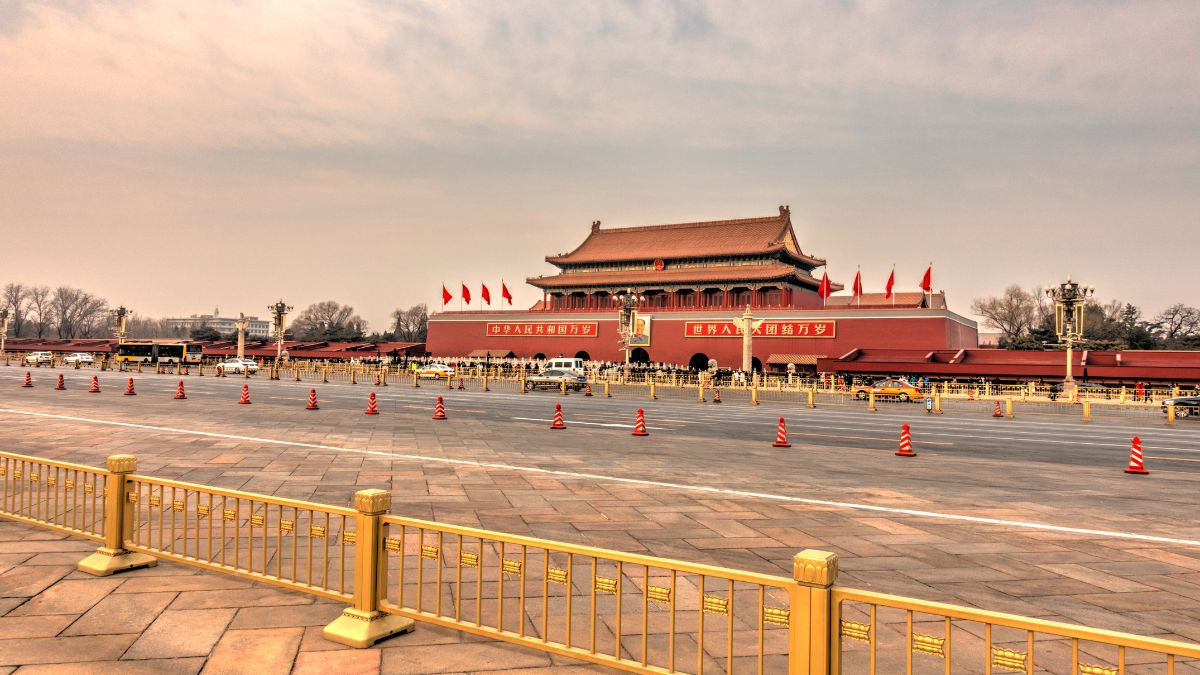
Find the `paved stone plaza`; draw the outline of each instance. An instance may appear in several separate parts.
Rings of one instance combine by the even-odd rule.
[[[43,371],[34,390],[16,387],[15,368],[0,376],[0,435],[7,451],[100,466],[109,453],[135,453],[142,474],[345,506],[356,489],[389,488],[398,515],[788,576],[793,554],[806,547],[833,550],[842,558],[839,585],[1187,641],[1200,641],[1200,520],[1195,509],[1200,439],[1189,424],[1169,431],[1155,418],[1094,421],[1027,415],[1012,422],[962,410],[928,421],[917,408],[886,407],[872,416],[859,408],[727,405],[470,392],[393,386],[379,391],[381,416],[363,416],[367,386],[318,385],[322,410],[303,410],[308,385],[252,380],[253,406],[235,405],[242,380],[187,379],[188,401],[171,400],[176,378],[139,376],[137,397],[121,397],[118,376],[103,377],[104,394],[88,396],[83,378],[70,376],[70,390],[56,393]],[[85,579],[70,568],[92,544],[5,523],[1,583],[7,615],[0,619],[0,664],[46,663],[84,643],[88,623],[105,614],[108,595],[139,591],[140,618],[126,617],[120,638],[93,652],[107,659],[175,658],[183,670],[218,667],[238,645],[263,646],[255,652],[304,669],[330,666],[318,628],[336,615],[339,605],[169,564],[104,580]],[[469,655],[477,649],[483,664],[518,669],[558,665],[548,656],[419,624],[415,635],[399,637],[335,667],[391,670],[398,653],[415,673],[484,670]],[[153,628],[179,611],[204,612],[208,639],[180,648]],[[1133,432],[1145,440],[1151,476],[1128,476],[1122,472]],[[918,458],[894,457],[896,428],[911,419]],[[633,406],[645,407],[652,436],[633,439],[628,427]],[[772,449],[773,420],[787,414],[793,448]],[[547,431],[549,412],[557,401],[567,410],[567,432]],[[429,420],[435,395],[446,395],[449,421]],[[438,657],[441,641],[471,645]],[[13,646],[35,632],[38,650]],[[40,616],[37,626],[8,619],[27,614]],[[57,589],[64,584],[88,587],[87,593]]]

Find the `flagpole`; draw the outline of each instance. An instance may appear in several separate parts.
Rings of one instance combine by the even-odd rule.
[[[889,289],[889,294],[891,297],[893,309],[895,306],[895,294],[894,289]],[[895,264],[894,262],[890,278],[890,282],[894,285],[894,274]]]
[[[856,271],[856,282],[861,283],[861,265],[858,265]],[[861,307],[861,291],[856,290],[856,294],[857,306]]]

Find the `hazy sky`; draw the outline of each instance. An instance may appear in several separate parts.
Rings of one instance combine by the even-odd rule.
[[[1194,290],[1200,234],[1200,7],[1196,0],[916,2],[369,2],[0,2],[0,281],[78,285],[150,315],[242,311],[261,315],[280,296],[298,308],[325,298],[350,303],[378,330],[394,307],[437,300],[441,284],[506,280],[521,307],[541,296],[523,278],[552,271],[542,257],[575,247],[596,219],[613,226],[766,215],[788,203],[804,251],[828,258],[831,277],[848,285],[860,264],[867,289],[879,291],[893,262],[901,289],[913,291],[929,259],[953,309],[967,315],[971,299],[1015,282],[1030,286],[1059,280],[1067,273],[1154,312],[1175,301],[1199,304]]]

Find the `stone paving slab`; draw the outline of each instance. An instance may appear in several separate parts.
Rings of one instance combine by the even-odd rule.
[[[10,545],[18,562],[0,574],[0,675],[11,673],[180,673],[326,674],[527,672],[532,673],[594,673],[615,671],[521,647],[421,623],[413,633],[386,640],[369,649],[355,650],[322,639],[321,630],[345,605],[163,560],[154,568],[134,570],[107,577],[96,577],[76,572],[74,566],[38,563],[37,545],[22,553],[25,543],[49,541],[80,545],[72,555],[78,561],[96,544],[22,523],[0,520],[0,541]]]

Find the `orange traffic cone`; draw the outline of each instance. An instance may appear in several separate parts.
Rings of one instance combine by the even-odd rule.
[[[379,374],[375,374],[374,382],[375,386],[380,386],[381,383]]]
[[[65,390],[65,385],[64,376],[60,373],[57,378],[56,386],[53,388],[56,390]]]
[[[465,390],[464,381],[460,376],[457,389],[460,390]]]
[[[318,410],[319,408],[317,401],[316,391],[315,388],[310,389],[306,409],[309,410]]]
[[[369,393],[368,402],[368,407],[363,413],[367,415],[375,415],[379,414],[377,407],[376,395],[373,391]]]
[[[916,453],[912,449],[910,434],[910,426],[905,422],[902,426],[900,438],[899,449],[895,454],[898,456],[909,457],[916,456]]]
[[[995,403],[993,412],[992,417],[999,418],[1003,417],[1003,413],[1001,409],[1001,405],[998,399]]]
[[[719,392],[719,389],[714,389],[714,393],[712,403],[716,404],[720,404],[721,400]]]
[[[438,396],[436,401],[434,414],[432,419],[437,420],[443,420],[447,419],[443,400],[442,396]]]
[[[25,375],[24,381],[22,385],[23,388],[29,388],[33,387],[31,378],[31,374],[28,370]]]
[[[590,383],[589,383],[585,385],[585,391],[584,396],[587,397],[591,397],[593,396],[592,391],[590,385]]]
[[[93,376],[91,385],[88,391],[90,393],[100,393],[100,389],[97,376]]]
[[[777,428],[777,436],[775,442],[771,445],[774,447],[780,447],[782,448],[791,447],[790,443],[788,443],[787,437],[786,426],[784,417],[780,416]]]
[[[549,429],[557,430],[566,428],[563,417],[561,404],[555,404],[555,410],[552,423]]]
[[[1150,473],[1145,468],[1140,438],[1138,436],[1134,436],[1131,443],[1129,466],[1125,469],[1125,473],[1132,474],[1140,474],[1142,475]]]
[[[237,402],[240,404],[250,404],[252,403],[250,399],[249,394],[248,384],[244,384],[243,387],[240,400]]]
[[[183,380],[179,380],[174,398],[176,400],[185,400],[186,398]]]
[[[137,395],[136,394],[134,386],[134,378],[130,377],[127,382],[126,391],[125,389],[124,395],[129,396]]]
[[[649,435],[646,429],[644,417],[644,413],[642,408],[637,408],[635,423],[632,435],[637,436],[647,436]]]
[[[185,376],[189,376],[190,375],[190,371],[188,366],[184,366],[182,374]]]

